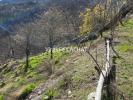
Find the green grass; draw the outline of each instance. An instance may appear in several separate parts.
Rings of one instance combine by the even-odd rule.
[[[4,100],[4,96],[2,95],[0,95],[0,100]]]
[[[28,84],[23,92],[25,94],[30,94],[28,93],[32,92],[33,88],[34,90],[36,86],[34,83],[30,83],[32,84]]]
[[[123,26],[118,27],[120,28],[119,31],[122,32],[127,32],[132,33],[133,31],[133,19],[130,19],[128,20],[123,23],[125,25]]]
[[[50,59],[50,53],[48,52],[44,53],[43,53],[37,56],[30,57],[30,62],[29,60],[30,64],[30,68],[32,69],[35,69],[37,67],[43,62],[47,59]],[[56,60],[54,61],[59,62],[60,59],[61,61],[61,58],[66,56],[69,54],[67,52],[61,51],[54,51],[53,54],[53,60]]]
[[[31,83],[27,85],[23,90],[20,96],[19,95],[19,99],[25,99],[25,97],[35,89],[36,85],[33,83]]]
[[[45,75],[45,72],[39,73],[39,67],[42,71],[46,66],[48,66],[44,64],[47,62],[51,63],[51,64],[56,67],[61,65],[58,64],[63,61],[62,60],[62,59],[66,59],[69,55],[69,53],[64,51],[54,51],[53,53],[53,57],[52,62],[56,62],[54,63],[48,62],[51,61],[50,58],[50,52],[46,52],[38,55],[36,56],[31,56],[29,60],[30,60],[30,65],[28,69],[28,72],[26,73],[24,73],[25,61],[24,59],[18,61],[18,65],[15,65],[16,66],[17,66],[15,70],[11,70],[9,71],[5,70],[3,75],[5,84],[6,85],[1,88],[0,89],[1,92],[0,93],[4,93],[6,94],[7,92],[12,95],[17,94],[14,96],[18,97],[16,96],[22,95],[23,98],[23,95],[28,94],[33,88],[34,90],[34,84],[30,84],[32,83],[30,82],[35,83],[36,87],[43,83],[45,83],[45,82],[47,78]],[[13,67],[15,63],[16,62],[12,61],[7,65],[7,69],[10,69],[11,67],[12,65]],[[20,94],[13,93],[17,90]],[[8,85],[9,84],[12,83],[12,84],[9,88]],[[24,90],[23,89],[23,87],[27,87]],[[5,90],[6,88],[6,92]],[[21,91],[22,89],[23,91]],[[2,96],[1,97],[2,99]]]
[[[46,77],[42,74],[45,74],[45,71],[41,73],[37,73],[41,70],[47,66],[54,66],[57,72],[59,71],[62,75],[68,74],[64,80],[59,80],[57,87],[54,87],[47,89],[43,95],[43,100],[48,100],[47,97],[50,98],[50,97],[55,98],[59,96],[62,96],[67,95],[67,89],[71,89],[73,95],[72,99],[75,100],[85,100],[88,94],[94,91],[96,86],[94,86],[97,80],[93,80],[92,77],[98,77],[96,72],[94,68],[94,64],[87,54],[80,55],[79,52],[71,55],[67,52],[63,51],[54,51],[53,55],[53,59],[51,62],[50,57],[50,50],[49,52],[43,53],[35,56],[31,56],[30,59],[30,65],[28,69],[29,70],[24,76],[19,72],[23,71],[23,69],[25,65],[25,61],[21,59],[20,63],[16,69],[18,73],[20,73],[18,77],[15,77],[15,75],[14,71],[8,72],[5,73],[5,77],[8,82],[7,85],[11,82],[13,83],[13,89],[16,90],[24,86],[24,88],[21,95],[30,93],[34,88],[39,86],[42,82],[44,84],[46,80]],[[132,41],[133,36],[132,31],[133,33],[133,20],[130,20],[126,22],[124,27],[122,26],[121,26],[118,34],[119,38],[116,37],[120,42],[115,48],[120,55],[121,57],[125,59],[117,59],[117,71],[118,69],[117,78],[118,78],[117,83],[118,87],[121,91],[126,92],[127,95],[133,96],[133,85],[132,81],[133,79],[133,74],[132,76],[133,70],[133,44],[129,41]],[[45,65],[47,64],[44,62],[49,62],[50,60],[50,65]],[[103,56],[99,55],[98,55],[99,60]],[[63,89],[66,85],[67,88],[63,90]],[[10,93],[11,87],[10,90],[6,90]],[[37,83],[35,84],[30,84],[32,83]],[[13,80],[15,80],[16,81],[11,81]],[[99,53],[101,53],[100,50]],[[10,79],[7,78],[9,77]]]
[[[121,52],[130,52],[128,51],[133,52],[133,45],[126,44],[122,44],[122,45],[117,46],[118,51]]]
[[[52,98],[57,97],[59,95],[59,91],[56,90],[58,89],[50,88],[52,89],[48,89],[44,94],[42,98],[44,99],[42,100],[52,100]]]
[[[124,26],[120,26],[120,29],[118,35],[120,37],[116,39],[118,39],[120,43],[117,45],[115,47],[116,50],[122,58],[122,59],[117,58],[116,60],[117,66],[116,65],[117,69],[118,72],[116,73],[117,77],[117,85],[118,89],[120,89],[126,96],[130,96],[133,97],[133,84],[132,79],[133,81],[133,74],[132,76],[133,70],[133,41],[132,43],[133,39],[133,33],[132,35],[133,29],[133,19],[132,19],[128,20],[128,21],[124,23]]]

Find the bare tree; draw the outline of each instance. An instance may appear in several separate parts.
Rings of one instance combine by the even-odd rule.
[[[47,41],[47,44],[50,48],[50,58],[53,59],[53,49],[55,45],[55,43],[56,45],[58,41],[61,41],[61,33],[63,32],[61,24],[62,22],[62,17],[61,13],[58,9],[54,8],[50,8],[47,12],[44,12],[41,16],[41,20],[40,18],[37,22],[37,26],[39,27],[41,34],[43,34],[44,39]]]
[[[35,24],[33,23],[28,23],[30,24],[26,24],[18,25],[20,26],[16,27],[17,31],[18,32],[16,36],[14,37],[17,42],[21,47],[22,53],[24,52],[25,54],[25,65],[24,72],[27,72],[28,70],[29,65],[30,67],[29,63],[29,59],[31,52],[30,54],[31,50],[31,43],[33,40],[32,36],[34,36],[34,31],[35,27],[34,29]]]

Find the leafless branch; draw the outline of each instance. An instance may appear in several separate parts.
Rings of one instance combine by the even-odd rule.
[[[105,78],[105,77],[100,67],[100,66],[95,58],[90,52],[90,51],[92,44],[93,40],[92,42],[91,40],[89,48],[87,49],[89,50],[84,50],[86,49],[84,48],[83,47],[84,51],[88,52],[86,53],[89,54],[90,57],[92,58],[96,65],[95,67],[97,67],[95,69],[99,72],[97,73],[101,72],[104,78]]]

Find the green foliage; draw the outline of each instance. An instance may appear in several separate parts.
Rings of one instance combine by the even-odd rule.
[[[16,86],[20,86],[26,83],[26,81],[25,77],[21,77],[21,76],[15,79],[17,80],[14,81],[17,81]]]
[[[34,90],[36,86],[36,85],[32,83],[28,85],[27,85],[25,89],[23,91],[19,98],[20,99],[24,99],[28,94],[32,92],[32,90]]]
[[[133,27],[133,19],[129,19],[131,20],[127,20],[124,24],[124,27],[128,28],[126,27],[131,28]]]
[[[105,13],[106,13],[103,7],[104,6],[98,5],[95,7],[94,8],[94,9],[87,8],[85,13],[81,13],[81,17],[83,18],[83,22],[82,20],[83,23],[80,27],[80,32],[83,33],[91,32],[94,28],[95,26],[96,28],[96,23],[98,25],[99,24],[100,25],[101,24],[102,26],[105,21],[104,16],[105,18]]]
[[[46,61],[50,61],[50,56],[50,52],[44,52],[46,53],[38,54],[40,55],[30,57],[30,64],[28,72],[25,74],[23,74],[23,69],[25,64],[25,60],[23,59],[19,61],[18,61],[17,65],[16,62],[14,63],[16,67],[15,71],[13,70],[9,71],[11,72],[6,71],[3,75],[5,79],[6,83],[6,85],[2,87],[1,91],[3,92],[1,93],[5,93],[6,91],[10,93],[11,94],[15,95],[15,97],[17,97],[21,99],[25,98],[29,92],[30,93],[34,88],[34,84],[30,84],[30,82],[36,82],[36,86],[40,85],[40,83],[44,83],[47,78],[48,77],[43,74],[48,70],[45,70],[45,69],[47,65],[46,64],[47,62]],[[68,53],[64,51],[59,50],[55,50],[53,53],[53,57],[54,57],[52,61],[52,62],[49,62],[48,62],[48,66],[50,69],[49,65],[50,67],[49,63],[55,66],[59,66],[60,62],[62,62],[61,60],[68,56],[69,53]],[[10,65],[8,64],[7,68],[12,69],[10,68],[14,65],[12,64]],[[11,84],[13,85],[8,88],[9,83],[13,83]],[[48,91],[48,95],[50,95],[53,93],[49,92]],[[16,93],[14,93],[14,91],[19,91]],[[40,71],[40,70],[42,70],[41,74]],[[54,63],[53,62],[56,62],[56,64]],[[42,67],[41,65],[42,63]],[[28,84],[30,85],[27,85]]]
[[[43,60],[50,59],[50,52],[46,52],[41,54],[40,55],[31,57],[29,63],[30,61],[30,67],[31,69],[35,69],[37,67],[42,63],[45,61]],[[55,51],[54,50],[53,55],[55,62],[57,62],[58,63],[61,58],[66,56],[69,54],[66,52],[62,51],[58,50],[60,51]]]
[[[64,57],[65,59],[66,55],[67,57],[69,53],[68,52],[60,51],[56,51],[54,54],[54,58],[55,62],[58,62],[54,64],[57,64],[61,59],[62,58]]]
[[[52,89],[47,90],[44,94],[43,96],[43,100],[52,100],[53,97],[58,96],[58,93],[56,89],[50,88]]]
[[[4,96],[2,95],[0,95],[0,100],[4,100]]]
[[[133,52],[133,45],[132,45],[122,44],[124,45],[119,45],[118,48],[119,51],[122,52],[129,52],[129,51]]]
[[[33,89],[35,89],[36,85],[32,83],[28,85],[27,86],[23,92],[23,93],[28,94],[31,92],[32,92]]]
[[[120,25],[119,29],[121,30],[119,31],[126,32],[128,33],[126,34],[131,33],[130,36],[131,34],[133,38],[132,31],[133,33],[133,19],[130,19],[123,22],[123,24],[125,26]]]
[[[31,70],[32,69],[33,69],[40,65],[43,61],[44,60],[48,58],[48,55],[45,53],[41,54],[40,55],[31,57],[29,62]]]
[[[73,81],[76,83],[80,83],[80,84],[85,81],[84,77],[83,77],[79,75],[75,75],[74,77],[73,75]]]
[[[36,72],[32,72],[32,71],[28,73],[27,78],[32,78],[38,76]]]

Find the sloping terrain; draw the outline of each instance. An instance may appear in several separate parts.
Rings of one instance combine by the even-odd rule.
[[[132,35],[133,29],[133,19],[129,20],[124,26],[125,27],[120,27],[120,28],[117,34],[117,40],[119,41],[119,45],[115,45],[117,46],[115,47],[117,51],[121,57],[121,59],[117,59],[117,85],[118,87],[123,93],[126,97],[131,98],[128,100],[132,100],[133,98],[133,87],[132,89],[133,83],[133,73],[132,75],[133,71],[133,33]]]
[[[22,100],[28,98],[26,99],[41,100],[52,100],[50,99],[57,100],[86,100],[89,93],[94,92],[97,85],[98,77],[96,70],[94,69],[95,65],[95,64],[91,58],[87,53],[82,50],[79,50],[73,46],[71,47],[67,47],[62,50],[55,50],[54,53],[54,59],[50,61],[50,54],[47,52],[34,56],[30,57],[30,65],[28,69],[28,72],[26,74],[24,71],[25,64],[24,63],[25,59],[13,60],[12,60],[5,64],[0,66],[1,73],[0,74],[0,100]],[[132,35],[133,29],[132,30],[133,25],[133,21],[132,19],[123,24],[126,26],[119,26],[115,32],[114,41],[118,43],[115,44],[115,49],[121,57],[116,59],[116,67],[117,71],[116,76],[117,81],[116,81],[118,89],[122,92],[127,99],[131,100],[133,99],[128,99],[132,97],[133,97],[133,87],[132,89],[133,83],[133,67],[133,33]],[[104,52],[105,54],[104,45],[104,39],[99,38],[98,40],[94,41],[94,46],[92,47],[90,52],[95,56],[95,51],[97,47],[98,50],[98,54],[97,58],[100,65],[103,65],[104,61]],[[88,46],[89,42],[85,45]]]
[[[91,93],[93,89],[92,85],[95,85],[95,81],[96,77],[95,75],[95,71],[93,68],[89,68],[89,64],[90,62],[88,58],[88,55],[83,55],[79,52],[70,52],[68,53],[64,51],[60,51],[62,52],[55,52],[55,54],[54,61],[49,61],[47,57],[49,56],[45,53],[38,56],[32,57],[31,58],[30,63],[31,67],[29,69],[28,73],[23,74],[23,69],[22,69],[24,66],[21,61],[12,61],[7,64],[8,65],[1,66],[1,70],[3,70],[2,74],[2,78],[3,82],[1,85],[1,87],[0,91],[2,95],[8,99],[7,97],[11,98],[9,100],[20,97],[27,92],[28,92],[27,88],[33,87],[34,85],[36,89],[34,90],[32,94],[36,93],[41,93],[41,97],[44,98],[48,95],[49,96],[54,96],[54,98],[64,99],[67,98],[67,93],[69,90],[73,91],[73,95],[75,100],[80,97],[77,97],[77,94],[81,95],[80,99],[86,98],[86,96],[90,91]],[[52,71],[51,67],[55,67],[52,69],[55,71]],[[79,63],[82,62],[82,64]]]
[[[37,42],[33,42],[31,40],[31,49],[32,49],[31,53],[34,54],[39,53],[43,51],[46,46],[47,48],[49,44],[48,43],[49,39],[44,30],[45,28],[38,27],[41,23],[37,23],[43,18],[47,18],[42,16],[45,15],[46,12],[49,12],[50,8],[54,8],[55,6],[56,10],[59,6],[63,10],[62,15],[63,17],[64,15],[64,11],[66,12],[68,17],[71,17],[66,19],[68,20],[71,29],[68,31],[67,31],[65,23],[66,24],[64,17],[61,18],[62,20],[60,24],[63,24],[60,26],[65,26],[64,28],[60,28],[59,23],[57,26],[61,29],[56,29],[56,30],[61,31],[57,33],[60,33],[58,40],[59,39],[60,41],[57,40],[56,46],[62,44],[62,42],[61,40],[59,38],[65,41],[70,41],[70,39],[74,36],[75,36],[74,28],[70,25],[78,22],[79,18],[80,11],[84,10],[88,4],[86,0],[85,1],[77,0],[76,1],[70,0],[45,0],[32,0],[32,3],[31,0],[4,0],[1,2],[8,2],[6,3],[0,3],[0,48],[1,55],[0,56],[0,62],[4,62],[5,59],[8,59],[8,55],[9,57],[10,55],[11,48],[14,49],[15,54],[15,58],[21,58],[25,55],[24,48],[21,48],[22,46],[25,47],[25,43],[26,37],[25,39],[27,33],[32,33],[33,35],[37,33],[38,34],[42,34],[43,32],[43,36],[41,35],[32,36],[36,39],[31,38]],[[30,25],[30,29],[29,31],[27,27],[26,26]],[[35,24],[34,25],[35,28],[33,28],[31,24]],[[46,26],[48,25],[40,25],[42,26]],[[33,31],[31,30],[36,29]],[[77,26],[75,27],[80,27],[78,26]],[[39,2],[34,2],[37,1]],[[81,6],[76,6],[79,5]],[[43,23],[44,24],[45,24],[45,22]],[[26,32],[21,32],[24,31]]]

